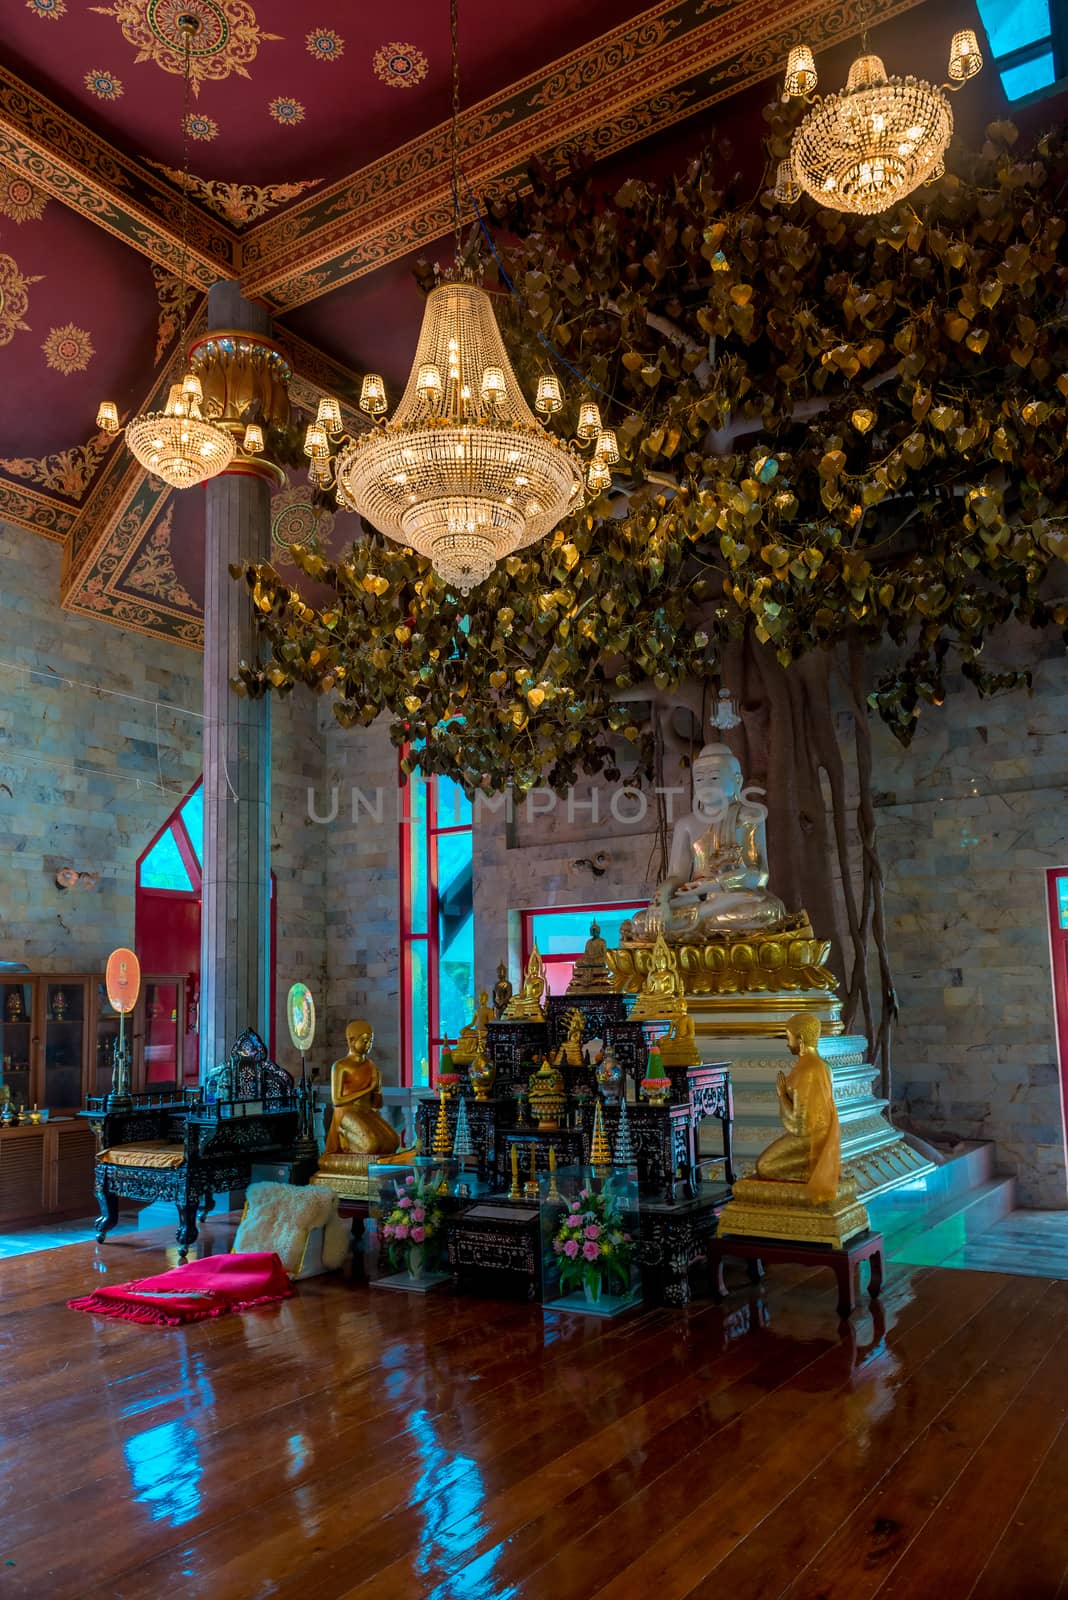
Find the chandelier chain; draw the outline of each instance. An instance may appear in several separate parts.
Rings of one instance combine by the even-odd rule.
[[[182,174],[181,236],[178,353],[180,362],[184,362],[187,319],[188,233],[190,180],[189,151],[189,125],[191,106],[191,53],[192,39],[199,26],[195,18],[190,16],[178,19],[184,40],[184,74],[182,131],[183,135],[182,154]]]
[[[458,34],[458,0],[450,0],[450,39],[452,84],[451,131],[452,188],[454,204],[454,232],[456,261],[459,265],[462,248],[462,234],[459,195],[460,167],[460,142],[459,129],[460,107],[460,76]]]

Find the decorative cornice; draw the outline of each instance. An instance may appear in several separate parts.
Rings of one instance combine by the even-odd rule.
[[[0,162],[30,179],[36,186],[161,265],[175,270],[181,261],[180,219],[181,197],[176,188],[87,129],[9,71],[0,66]],[[235,277],[240,269],[237,235],[223,223],[210,216],[195,201],[189,206],[189,280],[206,291],[216,279]]]
[[[780,70],[791,46],[806,39],[818,52],[859,33],[865,24],[863,0],[846,0],[830,9],[820,0],[663,0],[646,12],[466,111],[459,121],[464,182],[478,196],[521,184],[533,152],[551,152],[561,161],[577,146],[603,156],[697,113]],[[280,215],[249,230],[242,243],[243,292],[285,310],[306,303],[450,232],[453,214],[448,161],[449,127],[444,123]],[[869,27],[910,9],[924,0],[870,0]]]

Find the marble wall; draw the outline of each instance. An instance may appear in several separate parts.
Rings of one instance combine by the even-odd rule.
[[[201,658],[198,653],[59,609],[61,546],[0,523],[0,957],[47,971],[101,971],[111,949],[134,938],[134,870],[137,857],[201,771]],[[303,699],[275,703],[272,790],[273,858],[278,887],[279,986],[293,964],[295,975],[324,974],[326,858],[307,814],[307,787],[321,772],[324,745],[316,706]],[[95,889],[62,891],[54,875],[64,865],[100,875]],[[281,1016],[278,1040],[287,1038]]]

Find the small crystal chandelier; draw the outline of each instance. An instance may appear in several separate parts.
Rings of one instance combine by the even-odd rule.
[[[379,374],[364,377],[359,405],[375,426],[355,438],[341,433],[337,402],[326,397],[304,439],[311,480],[322,488],[335,484],[338,503],[361,514],[381,533],[427,557],[444,582],[464,595],[491,575],[500,560],[546,536],[583,498],[584,463],[575,448],[548,432],[530,411],[508,359],[489,296],[469,278],[462,265],[459,218],[457,214],[455,274],[429,293],[412,370],[402,399],[388,422],[385,386]],[[595,448],[585,479],[591,492],[601,493],[612,484],[610,465],[620,458],[615,433],[603,427],[598,406],[589,400],[580,407],[578,437]],[[452,146],[454,195],[459,195],[457,0],[451,0],[453,91]],[[546,418],[562,409],[563,397],[556,375],[546,372],[539,381],[534,407]]]
[[[887,76],[882,58],[868,52],[865,32],[861,53],[851,66],[845,90],[824,97],[814,94],[819,80],[812,51],[806,44],[792,48],[787,61],[784,99],[801,98],[813,106],[795,132],[789,159],[780,163],[774,193],[784,203],[795,201],[803,190],[823,205],[842,211],[871,215],[882,212],[920,186],[941,176],[954,122],[947,92],[957,89],[979,72],[983,63],[975,32],[969,29],[952,35],[947,82],[938,87],[911,76]]]
[[[189,488],[219,474],[229,466],[235,454],[235,442],[227,432],[202,416],[203,395],[200,379],[190,370],[181,381],[171,385],[164,410],[135,416],[126,426],[125,435],[130,452],[145,469],[176,489]],[[184,129],[183,190],[181,219],[180,322],[177,349],[184,355],[186,332],[186,287],[188,252],[189,175],[188,140],[191,45],[201,26],[198,16],[184,12],[176,21],[184,41]],[[120,424],[115,403],[106,400],[99,405],[96,426],[108,433],[118,433]],[[259,430],[254,424],[246,433],[245,448],[254,454]]]

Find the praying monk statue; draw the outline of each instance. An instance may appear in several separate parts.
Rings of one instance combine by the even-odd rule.
[[[400,1143],[397,1131],[379,1114],[382,1101],[380,1073],[370,1054],[374,1036],[372,1026],[365,1021],[352,1021],[346,1031],[348,1054],[332,1064],[331,1072],[331,1092],[333,1115],[324,1150],[324,1158],[343,1153],[393,1155]]]
[[[648,908],[636,916],[626,929],[625,942],[653,940],[659,932],[672,942],[697,942],[718,934],[775,928],[786,916],[784,904],[769,891],[764,807],[744,798],[741,764],[725,744],[711,743],[704,746],[693,765],[693,812],[675,822],[669,859],[669,871]]]
[[[755,1176],[759,1180],[795,1183],[802,1187],[804,1199],[820,1204],[830,1202],[838,1193],[841,1165],[840,1129],[830,1073],[818,1050],[821,1022],[813,1015],[794,1015],[786,1023],[787,1046],[796,1059],[788,1074],[780,1071],[777,1077],[778,1108],[785,1132],[757,1157]]]

